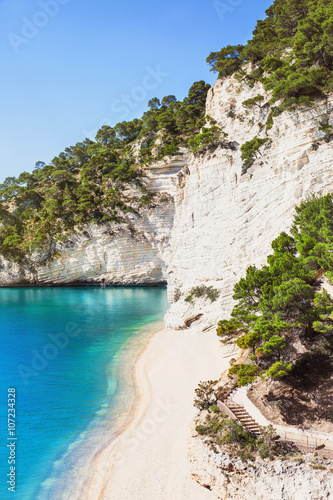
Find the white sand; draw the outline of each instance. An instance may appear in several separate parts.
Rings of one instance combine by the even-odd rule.
[[[194,391],[201,380],[218,379],[223,371],[228,367],[228,358],[223,357],[226,353],[226,349],[219,341],[215,332],[205,333],[191,333],[163,330],[153,336],[135,364],[135,382],[137,386],[137,404],[127,427],[115,442],[109,444],[95,459],[93,468],[99,471],[81,493],[80,499],[101,500],[207,500],[216,498],[210,491],[200,486],[191,479],[187,459],[187,441],[189,437],[190,426],[196,410],[193,406]]]

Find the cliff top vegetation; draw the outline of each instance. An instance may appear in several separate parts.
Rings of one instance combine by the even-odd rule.
[[[296,104],[304,104],[309,103],[311,99],[333,90],[333,0],[275,0],[266,12],[266,19],[258,21],[251,40],[245,45],[230,45],[210,54],[206,61],[211,65],[212,71],[218,72],[220,78],[236,74],[250,85],[259,80],[265,85],[266,90],[272,90],[272,102],[282,100],[286,107]],[[245,67],[250,63],[251,69],[245,71]]]
[[[0,254],[6,258],[30,265],[28,257],[35,249],[50,255],[57,239],[65,240],[77,229],[88,223],[98,224],[121,220],[125,211],[136,211],[140,205],[149,204],[151,199],[144,186],[142,167],[148,162],[179,153],[181,147],[187,147],[195,154],[201,154],[214,149],[222,140],[223,133],[205,114],[206,97],[210,86],[202,80],[193,84],[186,98],[180,102],[172,94],[161,99],[154,98],[149,101],[147,110],[140,119],[119,123],[113,127],[104,125],[98,132],[95,141],[88,139],[67,148],[48,165],[38,162],[32,173],[23,172],[18,178],[8,177],[0,186]],[[283,100],[283,106],[309,103],[311,99],[333,89],[333,0],[275,0],[263,21],[258,21],[251,40],[245,45],[228,46],[211,54],[207,59],[213,71],[217,71],[220,77],[236,74],[250,85],[259,79],[273,94],[272,101]],[[251,165],[253,154],[262,140],[256,138],[241,147],[245,172]],[[137,187],[139,196],[130,196],[125,193],[129,183]],[[244,70],[250,62],[252,70]],[[243,105],[253,105],[248,100]],[[209,128],[203,127],[208,122]]]
[[[165,96],[161,101],[156,98],[149,101],[147,110],[141,118],[122,122],[113,127],[104,125],[98,132],[95,141],[88,139],[67,148],[48,165],[38,162],[32,173],[23,172],[18,178],[8,177],[0,186],[0,254],[11,260],[29,264],[28,255],[36,249],[51,255],[55,240],[66,240],[75,228],[80,229],[85,223],[94,223],[98,224],[122,220],[123,212],[136,210],[140,204],[149,204],[150,198],[142,181],[142,168],[147,161],[160,159],[167,155],[176,154],[181,146],[187,146],[188,142],[197,134],[205,123],[205,102],[210,85],[202,81],[192,84],[187,97],[182,101],[178,101],[174,95]],[[139,199],[127,196],[124,191],[130,182],[138,187]],[[156,140],[161,137],[160,146],[154,149]]]

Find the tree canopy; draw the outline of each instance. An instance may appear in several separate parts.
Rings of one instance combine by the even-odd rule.
[[[240,45],[228,46],[210,54],[207,59],[213,71],[218,72],[220,78],[231,75],[242,70],[244,64],[252,63],[253,72],[242,76],[250,83],[258,79],[265,83],[266,90],[273,90],[273,100],[282,99],[290,102],[294,102],[306,96],[311,98],[333,89],[333,4],[332,0],[275,0],[266,12],[266,19],[258,21],[252,37],[245,46]]]
[[[246,276],[235,285],[233,298],[237,301],[229,320],[221,320],[216,333],[225,341],[232,337],[240,348],[253,350],[253,360],[257,369],[262,369],[269,377],[280,378],[293,373],[291,360],[280,360],[294,339],[298,338],[305,343],[314,343],[313,355],[319,349],[326,353],[329,359],[333,359],[333,300],[325,290],[319,291],[319,284],[323,272],[329,279],[333,279],[333,194],[323,196],[312,196],[297,207],[291,232],[292,236],[284,232],[272,243],[273,254],[267,257],[267,264],[261,268],[250,266],[246,272]],[[319,348],[316,343],[320,339]],[[236,367],[232,373],[237,373]]]
[[[166,155],[173,155],[179,153],[179,147],[184,146],[200,132],[200,128],[205,124],[205,102],[210,85],[201,80],[193,84],[184,100],[178,101],[174,95],[168,95],[160,101],[157,97],[149,101],[147,110],[140,119],[118,123],[114,127],[105,125],[97,133],[95,141],[87,139],[65,149],[47,165],[43,162],[38,161],[32,173],[23,172],[18,178],[8,176],[0,186],[0,254],[9,259],[29,263],[28,256],[36,249],[46,251],[50,254],[55,242],[60,239],[65,240],[77,229],[88,223],[98,224],[122,220],[124,212],[134,210],[135,201],[126,195],[126,185],[133,182],[141,193],[136,203],[150,203],[150,196],[145,192],[142,167],[146,162],[162,158]],[[153,149],[158,138],[162,139],[158,147]]]

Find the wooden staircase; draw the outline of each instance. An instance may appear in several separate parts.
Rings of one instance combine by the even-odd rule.
[[[229,398],[227,398],[223,402],[235,417],[244,427],[248,432],[255,434],[259,434],[261,429],[259,424],[253,419],[243,406],[236,403]]]
[[[237,385],[236,383],[232,384],[227,384],[224,386],[220,387],[217,395],[218,399],[217,405],[223,413],[234,419],[239,421],[247,431],[257,435],[260,433],[261,429],[260,425],[255,421],[242,405],[234,402],[231,398],[232,392],[236,389]]]
[[[232,387],[229,383],[224,386],[220,387],[217,393],[217,405],[222,413],[230,418],[238,421],[246,431],[255,435],[259,435],[261,432],[261,427],[251,416],[244,407],[231,399],[232,394],[236,387]],[[281,435],[280,437],[277,433],[274,439],[280,441],[280,442],[291,443],[299,449],[305,451],[312,451],[319,450],[319,453],[330,459],[333,457],[333,450],[331,436],[327,433],[327,439],[320,437],[316,437],[310,434],[295,434],[294,428],[290,427],[284,427],[285,430],[279,431]],[[332,395],[332,390],[328,390],[323,395],[324,397]]]

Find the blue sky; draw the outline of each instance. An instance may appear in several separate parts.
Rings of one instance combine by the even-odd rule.
[[[6,177],[32,170],[37,161],[49,162],[66,147],[89,137],[93,139],[98,129],[104,124],[113,125],[120,121],[140,117],[145,110],[149,99],[174,94],[179,99],[183,99],[193,82],[202,79],[212,84],[216,78],[205,61],[210,52],[217,50],[228,44],[242,43],[249,39],[258,19],[263,18],[272,0],[172,0],[159,2],[155,0],[126,1],[86,0],[0,0],[0,56],[2,72],[0,100],[0,183]]]

